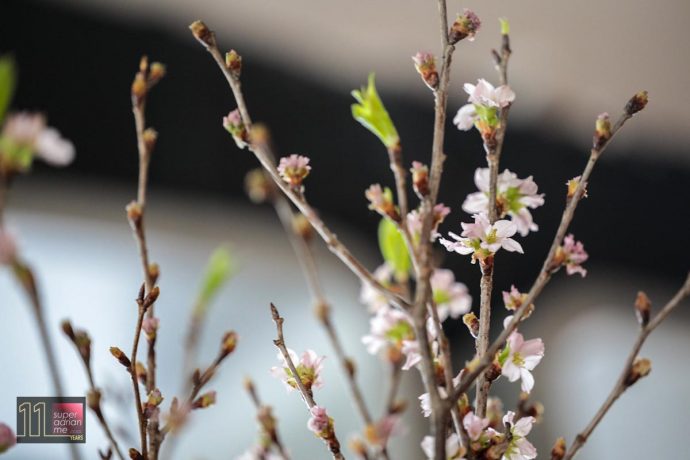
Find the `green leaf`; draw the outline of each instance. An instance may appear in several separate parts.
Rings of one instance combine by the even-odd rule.
[[[499,18],[500,25],[501,29],[501,34],[504,35],[509,35],[510,31],[510,26],[508,20],[505,18]]]
[[[14,93],[16,82],[16,70],[14,60],[11,56],[0,57],[0,121],[1,123]]]
[[[407,281],[411,267],[411,259],[404,239],[394,223],[385,217],[380,223],[378,230],[378,236],[381,253],[384,259],[393,269],[397,280],[400,281]]]
[[[355,119],[379,138],[387,148],[392,148],[397,147],[400,141],[399,136],[395,127],[378,94],[375,85],[375,74],[371,73],[368,79],[368,87],[364,87],[360,90],[353,90],[351,94],[359,102],[351,106],[352,114]]]
[[[222,287],[236,271],[229,251],[227,247],[221,246],[213,252],[208,261],[198,298],[194,311],[194,315],[199,316],[205,314],[209,304],[217,294]]]

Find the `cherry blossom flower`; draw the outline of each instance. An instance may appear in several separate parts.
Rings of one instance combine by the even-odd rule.
[[[441,237],[440,242],[448,251],[465,255],[472,254],[472,258],[473,264],[476,259],[482,260],[494,254],[502,248],[510,252],[515,252],[523,253],[523,249],[519,243],[511,238],[517,231],[516,224],[506,220],[498,220],[492,226],[485,214],[476,214],[473,216],[475,223],[461,223],[463,230],[461,236],[451,232],[448,235],[456,241],[451,241]]]
[[[325,408],[320,406],[315,406],[310,409],[310,418],[307,423],[308,429],[318,436],[323,437],[332,429],[333,421],[328,415]]]
[[[55,129],[47,126],[45,117],[41,114],[36,113],[20,112],[9,116],[3,127],[2,133],[3,149],[8,150],[18,150],[27,149],[47,163],[56,166],[65,166],[73,161],[75,153],[73,143],[61,137],[60,133]]]
[[[511,104],[515,98],[515,94],[508,85],[503,85],[496,88],[484,79],[479,79],[476,86],[469,83],[465,83],[464,88],[465,92],[469,94],[468,102],[487,107],[503,108]]]
[[[428,417],[431,415],[432,411],[429,392],[422,394],[418,397],[420,404],[424,417]],[[454,386],[457,386],[460,382],[464,371],[462,369],[455,378],[453,378],[452,382]],[[438,391],[441,397],[445,398],[447,395],[446,389],[442,387],[438,387]]]
[[[437,231],[438,227],[450,213],[452,209],[439,202],[433,209],[433,217],[431,235],[431,241],[435,241],[440,235]],[[413,210],[407,214],[407,226],[415,245],[419,243],[420,236],[423,224],[418,210]]]
[[[15,241],[12,235],[4,229],[0,228],[0,265],[9,265],[15,260],[17,252],[16,245]]]
[[[506,170],[498,176],[496,200],[499,212],[499,218],[510,216],[513,222],[517,225],[517,229],[521,236],[525,236],[531,231],[538,231],[538,226],[534,223],[529,208],[534,209],[544,204],[544,194],[537,194],[538,187],[531,176],[525,179],[519,179],[517,175],[508,170]],[[479,168],[475,171],[474,180],[479,191],[468,195],[462,206],[463,210],[469,213],[488,213],[490,185],[490,168]]]
[[[476,109],[474,104],[466,104],[459,109],[457,113],[453,119],[453,124],[455,124],[459,130],[465,131],[469,131],[473,127],[478,116]]]
[[[555,258],[555,265],[565,265],[567,274],[572,275],[578,273],[583,277],[585,277],[588,271],[581,266],[589,257],[582,243],[578,241],[576,242],[573,235],[569,234],[564,238],[563,243],[557,250]]]
[[[292,350],[288,348],[288,353],[297,371],[298,375],[304,386],[308,389],[314,388],[317,389],[323,387],[323,382],[321,374],[323,366],[322,362],[326,358],[323,356],[318,356],[314,350],[306,350],[299,359],[296,353]],[[274,377],[279,378],[290,392],[297,388],[297,383],[282,354],[279,352],[277,357],[281,362],[281,367],[271,367],[271,373]]]
[[[481,131],[483,136],[489,138],[494,130],[500,122],[497,116],[497,109],[509,106],[515,100],[515,94],[509,86],[503,85],[496,88],[484,79],[479,79],[475,86],[467,82],[464,86],[464,90],[469,96],[468,101],[469,103],[460,108],[452,122],[461,130],[468,131],[475,125]]]
[[[511,290],[502,292],[503,301],[506,309],[512,311],[519,309],[527,298],[529,294],[525,293],[521,293],[514,285],[511,285]],[[521,320],[522,321],[529,317],[532,313],[534,309],[534,304],[531,304],[527,309]],[[504,327],[512,320],[512,316],[508,316],[504,322]]]
[[[293,154],[288,157],[281,158],[277,169],[283,180],[293,186],[300,186],[311,170],[311,166],[309,166],[310,159],[308,157],[295,154]]]
[[[456,433],[452,433],[446,440],[446,454],[447,460],[463,460],[460,439]],[[429,460],[435,460],[435,438],[432,436],[425,436],[421,444],[422,449]]]
[[[386,298],[380,291],[376,289],[367,282],[363,282],[360,291],[360,302],[368,306],[369,312],[374,313],[383,308],[389,305],[389,304]],[[382,263],[373,273],[373,278],[385,287],[389,289],[394,272],[393,268],[387,263]]]
[[[507,338],[506,347],[499,356],[499,361],[502,367],[502,375],[508,378],[509,382],[514,382],[521,378],[521,391],[528,393],[531,391],[534,385],[534,379],[531,372],[539,363],[543,357],[545,348],[543,341],[539,338],[525,341],[523,335],[515,331]]]
[[[471,441],[477,441],[480,437],[483,431],[488,427],[489,423],[489,418],[482,418],[474,414],[474,412],[467,413],[463,419],[463,426],[467,432],[468,436]]]
[[[445,321],[449,316],[456,319],[471,310],[472,297],[470,296],[466,285],[460,282],[456,282],[454,273],[450,270],[444,269],[435,269],[430,279],[433,295],[440,321]]]
[[[367,426],[365,433],[367,439],[371,444],[379,446],[385,446],[391,437],[402,434],[404,432],[404,428],[400,423],[400,414],[390,414],[383,417],[374,423]]]
[[[232,135],[239,149],[242,149],[246,147],[249,139],[249,135],[238,108],[228,113],[228,116],[223,117],[222,124],[225,129]]]
[[[369,209],[373,210],[385,217],[388,217],[395,221],[398,221],[400,217],[393,200],[393,192],[388,188],[383,189],[379,184],[372,184],[365,192],[365,196],[370,203],[369,205]]]
[[[398,358],[403,353],[413,354],[412,358],[415,359],[414,352],[419,353],[411,343],[416,343],[414,331],[411,320],[407,314],[401,311],[388,307],[379,309],[374,316],[370,320],[370,334],[362,337],[362,343],[366,346],[369,353],[376,354],[386,350],[389,354],[389,358]]]
[[[16,436],[12,430],[7,424],[0,422],[0,454],[4,453],[16,444]]]
[[[503,455],[502,460],[530,460],[537,457],[537,450],[526,438],[532,428],[535,421],[534,417],[522,417],[514,423],[515,413],[509,410],[503,419],[504,425],[508,425],[511,434],[509,446]]]

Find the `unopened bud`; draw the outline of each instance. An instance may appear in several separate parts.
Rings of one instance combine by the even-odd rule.
[[[502,367],[501,366],[497,361],[494,361],[487,369],[485,372],[485,376],[488,381],[492,382],[501,376]]]
[[[135,75],[135,77],[131,87],[131,93],[133,98],[138,101],[142,99],[146,95],[147,91],[147,83],[145,77],[143,73],[140,72]]]
[[[150,343],[155,340],[157,332],[160,322],[159,318],[153,317],[148,317],[143,320],[142,325],[142,329]]]
[[[252,125],[252,127],[249,136],[250,141],[252,144],[261,145],[269,143],[270,137],[270,132],[265,124],[260,123],[256,123]]]
[[[320,322],[325,323],[329,320],[330,316],[330,306],[325,302],[319,301],[314,308],[314,313],[316,317]]]
[[[412,58],[416,70],[420,75],[425,84],[431,89],[433,90],[437,89],[439,82],[439,76],[436,67],[435,58],[432,53],[424,52],[419,52]]]
[[[128,220],[134,225],[136,223],[141,219],[143,211],[141,205],[135,201],[131,201],[126,207],[126,211]]]
[[[128,452],[129,456],[131,460],[144,460],[144,458],[140,452],[134,448],[130,448]]]
[[[163,397],[159,389],[157,388],[155,389],[149,393],[146,404],[153,406],[159,406],[162,402],[164,398]]]
[[[311,224],[307,218],[301,213],[296,213],[292,221],[292,227],[295,234],[300,237],[309,242],[312,238],[314,233],[313,228]]]
[[[216,403],[216,391],[211,391],[202,395],[196,399],[192,405],[193,409],[202,409],[207,408]]]
[[[637,358],[634,362],[629,372],[625,382],[626,386],[631,386],[636,383],[639,379],[647,376],[651,371],[651,360],[644,358]]]
[[[571,200],[575,195],[581,179],[581,175],[573,178],[566,182],[567,190],[567,200]],[[582,197],[587,198],[587,184],[585,184],[582,195]]]
[[[88,391],[86,399],[87,406],[96,413],[99,413],[100,411],[101,392],[96,389]]]
[[[556,441],[552,449],[551,454],[551,460],[562,460],[565,456],[567,448],[565,438],[561,437],[556,440]]]
[[[147,308],[151,306],[157,300],[160,295],[160,290],[158,286],[155,286],[147,295],[143,303],[144,308]]]
[[[143,139],[146,149],[147,153],[149,153],[154,149],[157,140],[158,134],[156,130],[152,128],[147,128],[143,133]]]
[[[274,197],[275,187],[273,183],[262,168],[256,168],[256,169],[249,171],[245,177],[245,190],[251,201],[258,204],[266,201]]]
[[[165,65],[159,62],[153,62],[150,67],[149,73],[149,77],[153,82],[157,82],[164,77],[166,73],[166,69]]]
[[[131,366],[131,362],[129,359],[122,350],[117,347],[110,347],[110,353],[125,367],[129,369]]]
[[[137,361],[135,365],[135,372],[137,377],[141,384],[145,386],[147,382],[147,372],[145,367],[143,363]]]
[[[467,327],[469,331],[473,338],[477,338],[479,334],[479,320],[477,316],[472,312],[463,315],[463,322]]]
[[[449,40],[452,45],[467,37],[470,41],[474,40],[474,37],[481,25],[481,21],[475,13],[469,9],[465,9],[463,15],[459,15],[451,27],[449,34]]]
[[[233,77],[238,78],[240,77],[242,66],[242,58],[235,50],[231,50],[225,54],[225,63],[227,68],[233,76]]]
[[[346,368],[347,372],[350,377],[354,377],[356,373],[356,365],[353,359],[347,356],[344,360],[344,364]]]
[[[400,222],[400,215],[393,201],[393,192],[388,188],[382,189],[379,184],[373,184],[365,192],[365,196],[370,202],[369,209],[373,210],[385,217],[387,217],[396,222]]]
[[[348,446],[351,451],[356,455],[361,458],[369,458],[369,456],[365,442],[361,439],[357,437],[352,437],[348,442]]]
[[[611,125],[610,118],[608,113],[604,112],[599,115],[596,120],[595,125],[595,132],[593,138],[593,148],[599,149],[605,145],[607,141],[611,138]]]
[[[235,349],[237,345],[238,338],[238,334],[234,331],[228,331],[224,336],[222,340],[221,347],[221,355],[224,357],[232,353]]]
[[[75,338],[75,335],[71,324],[69,320],[63,320],[61,324],[61,327],[66,336],[72,341],[74,342]]]
[[[648,102],[648,91],[640,91],[631,98],[628,102],[625,107],[625,112],[631,116],[645,108]]]
[[[311,170],[311,166],[309,165],[310,159],[305,156],[294,154],[280,159],[277,169],[282,179],[293,187],[300,187],[303,181],[309,174]]]
[[[636,298],[634,306],[639,324],[644,327],[649,323],[651,311],[651,302],[647,295],[643,292],[639,291]]]
[[[429,170],[427,166],[417,161],[413,161],[411,170],[413,186],[415,193],[421,198],[425,198],[429,193],[429,175]]]
[[[197,20],[192,23],[189,27],[193,34],[195,38],[201,42],[205,47],[216,47],[216,42],[214,33],[209,29],[203,21]]]
[[[238,109],[235,109],[223,118],[223,126],[233,137],[239,149],[245,148],[249,139],[248,132]]]
[[[160,266],[156,263],[150,263],[148,267],[148,274],[151,279],[152,283],[154,283],[155,284],[160,276]]]

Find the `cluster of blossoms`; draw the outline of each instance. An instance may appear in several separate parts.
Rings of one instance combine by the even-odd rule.
[[[453,433],[446,438],[446,452],[447,460],[464,460],[469,450],[475,455],[470,458],[500,458],[494,454],[498,451],[501,460],[530,460],[537,457],[537,450],[526,438],[535,422],[535,418],[530,416],[521,418],[515,421],[516,414],[510,411],[502,417],[502,425],[506,431],[502,432],[498,431],[499,426],[488,418],[480,418],[470,411],[463,418],[462,422],[469,442],[467,446],[462,446],[460,439],[457,434]],[[426,435],[421,444],[422,449],[429,460],[435,460],[434,449],[434,437]]]
[[[362,338],[362,343],[366,346],[369,353],[374,354],[383,353],[386,359],[394,363],[400,362],[405,355],[406,361],[403,367],[407,369],[418,363],[420,359],[418,345],[411,319],[406,313],[388,306],[379,309],[370,320],[370,333]]]
[[[282,179],[293,187],[300,187],[303,181],[308,175],[311,169],[309,165],[310,159],[307,157],[295,154],[293,154],[288,157],[281,158],[277,169]]]
[[[489,221],[488,217],[484,214],[474,214],[474,223],[461,223],[463,230],[460,236],[450,231],[448,235],[456,241],[453,241],[442,238],[439,241],[448,251],[466,255],[472,254],[472,259],[473,263],[477,260],[482,261],[494,255],[498,250],[502,248],[510,252],[516,252],[523,253],[523,249],[519,243],[511,238],[517,231],[517,225],[507,220],[499,220],[492,224]]]
[[[316,355],[318,354],[312,350],[307,350],[298,358],[297,353],[290,349],[287,350],[291,360],[294,364],[299,377],[304,387],[308,390],[321,388],[323,384],[321,373],[325,357]],[[295,377],[290,369],[284,356],[279,352],[277,356],[281,363],[281,367],[271,367],[271,374],[275,377],[280,379],[290,393],[298,387]]]
[[[516,225],[518,233],[524,237],[531,231],[537,231],[538,227],[534,222],[529,209],[534,209],[544,204],[544,195],[537,193],[538,187],[531,176],[525,179],[519,179],[517,175],[506,169],[504,172],[498,175],[496,189],[496,203],[499,218],[509,216]],[[474,180],[479,191],[468,195],[461,208],[470,214],[487,213],[489,208],[490,178],[490,168],[479,168],[475,171]]]
[[[46,119],[42,114],[36,113],[22,112],[8,115],[0,133],[0,172],[6,174],[13,172],[23,172],[29,169],[35,156],[54,166],[65,166],[73,161],[75,154],[75,149],[71,142],[61,137],[60,133],[54,128],[47,126]]]

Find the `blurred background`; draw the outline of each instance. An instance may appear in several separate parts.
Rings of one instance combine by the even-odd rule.
[[[235,107],[223,77],[186,28],[191,21],[202,18],[215,30],[222,48],[235,48],[244,56],[243,84],[253,117],[269,125],[280,155],[299,153],[311,156],[313,169],[307,183],[307,196],[345,243],[373,270],[381,261],[375,242],[377,216],[367,210],[363,190],[371,183],[393,184],[386,153],[376,139],[350,118],[350,90],[363,84],[369,71],[376,72],[378,89],[402,137],[405,160],[429,161],[433,118],[431,93],[420,82],[409,57],[419,50],[440,51],[435,2],[413,2],[352,0],[348,2],[203,0],[3,0],[0,52],[14,54],[21,74],[13,108],[46,111],[50,123],[75,143],[78,158],[68,169],[58,171],[37,164],[32,176],[19,179],[11,194],[6,223],[19,237],[22,251],[38,271],[56,349],[70,396],[82,394],[88,386],[74,351],[57,330],[64,317],[92,333],[97,382],[108,390],[106,411],[128,435],[134,434],[129,379],[106,351],[113,345],[129,348],[135,319],[134,299],[141,281],[135,244],[123,208],[136,194],[137,152],[128,90],[142,54],[167,65],[169,73],[149,98],[148,121],[160,134],[153,160],[147,221],[152,258],[162,266],[159,337],[161,388],[168,402],[181,391],[181,357],[187,320],[208,254],[219,244],[229,242],[241,269],[219,298],[203,331],[200,362],[211,361],[224,330],[236,329],[241,344],[209,387],[218,390],[218,405],[196,415],[173,453],[179,459],[234,458],[256,441],[255,412],[241,385],[245,375],[255,378],[262,399],[274,406],[284,439],[296,459],[326,458],[321,443],[305,429],[307,416],[297,394],[289,395],[268,373],[276,361],[268,303],[276,301],[286,319],[286,339],[295,350],[313,348],[326,356],[326,387],[317,394],[335,418],[341,442],[360,429],[338,366],[313,313],[303,278],[272,208],[252,206],[243,194],[243,176],[257,164],[251,154],[239,150],[221,126],[221,118]],[[546,404],[545,418],[530,437],[544,457],[558,435],[570,440],[589,420],[613,385],[638,329],[631,309],[637,290],[646,290],[657,308],[673,295],[689,269],[690,95],[686,89],[690,63],[686,51],[690,3],[678,0],[657,4],[641,1],[519,2],[449,1],[449,14],[470,6],[485,22],[474,43],[461,42],[454,58],[449,117],[467,100],[461,85],[481,77],[497,83],[489,50],[499,45],[498,17],[508,17],[512,27],[511,87],[516,91],[502,164],[522,177],[533,175],[547,203],[533,213],[541,231],[520,240],[526,255],[502,254],[497,260],[496,294],[513,284],[526,291],[539,270],[564,204],[565,181],[580,173],[588,156],[595,116],[607,110],[615,119],[630,96],[644,88],[651,94],[648,108],[626,126],[599,164],[571,229],[590,253],[588,278],[557,276],[537,302],[538,310],[522,329],[526,338],[543,337],[547,355],[535,372],[533,398]],[[651,337],[642,353],[654,363],[653,374],[620,400],[582,451],[583,458],[689,458],[690,447],[678,443],[690,425],[689,369],[678,364],[678,354],[690,348],[690,316],[686,305]],[[30,311],[6,270],[0,273],[0,419],[14,424],[16,396],[50,395],[51,389]],[[347,352],[356,357],[367,399],[376,414],[382,409],[387,369],[364,349],[359,338],[368,331],[368,314],[358,302],[359,282],[317,241],[318,262]],[[441,230],[459,230],[462,199],[474,189],[473,173],[485,160],[478,135],[458,131],[449,123],[446,143],[447,163],[440,199],[454,209]],[[410,399],[407,434],[392,441],[394,458],[422,459],[419,443],[427,427],[419,422],[416,398],[422,390],[416,373],[407,373],[402,390]],[[444,262],[478,299],[479,272],[466,257],[446,254]],[[9,459],[68,458],[65,446],[21,445],[5,455]],[[473,346],[460,322],[448,324],[458,366],[473,355]],[[91,418],[83,454],[90,459],[107,442]],[[495,387],[508,404],[516,400],[518,387],[502,381]],[[496,328],[505,315],[496,310]]]

